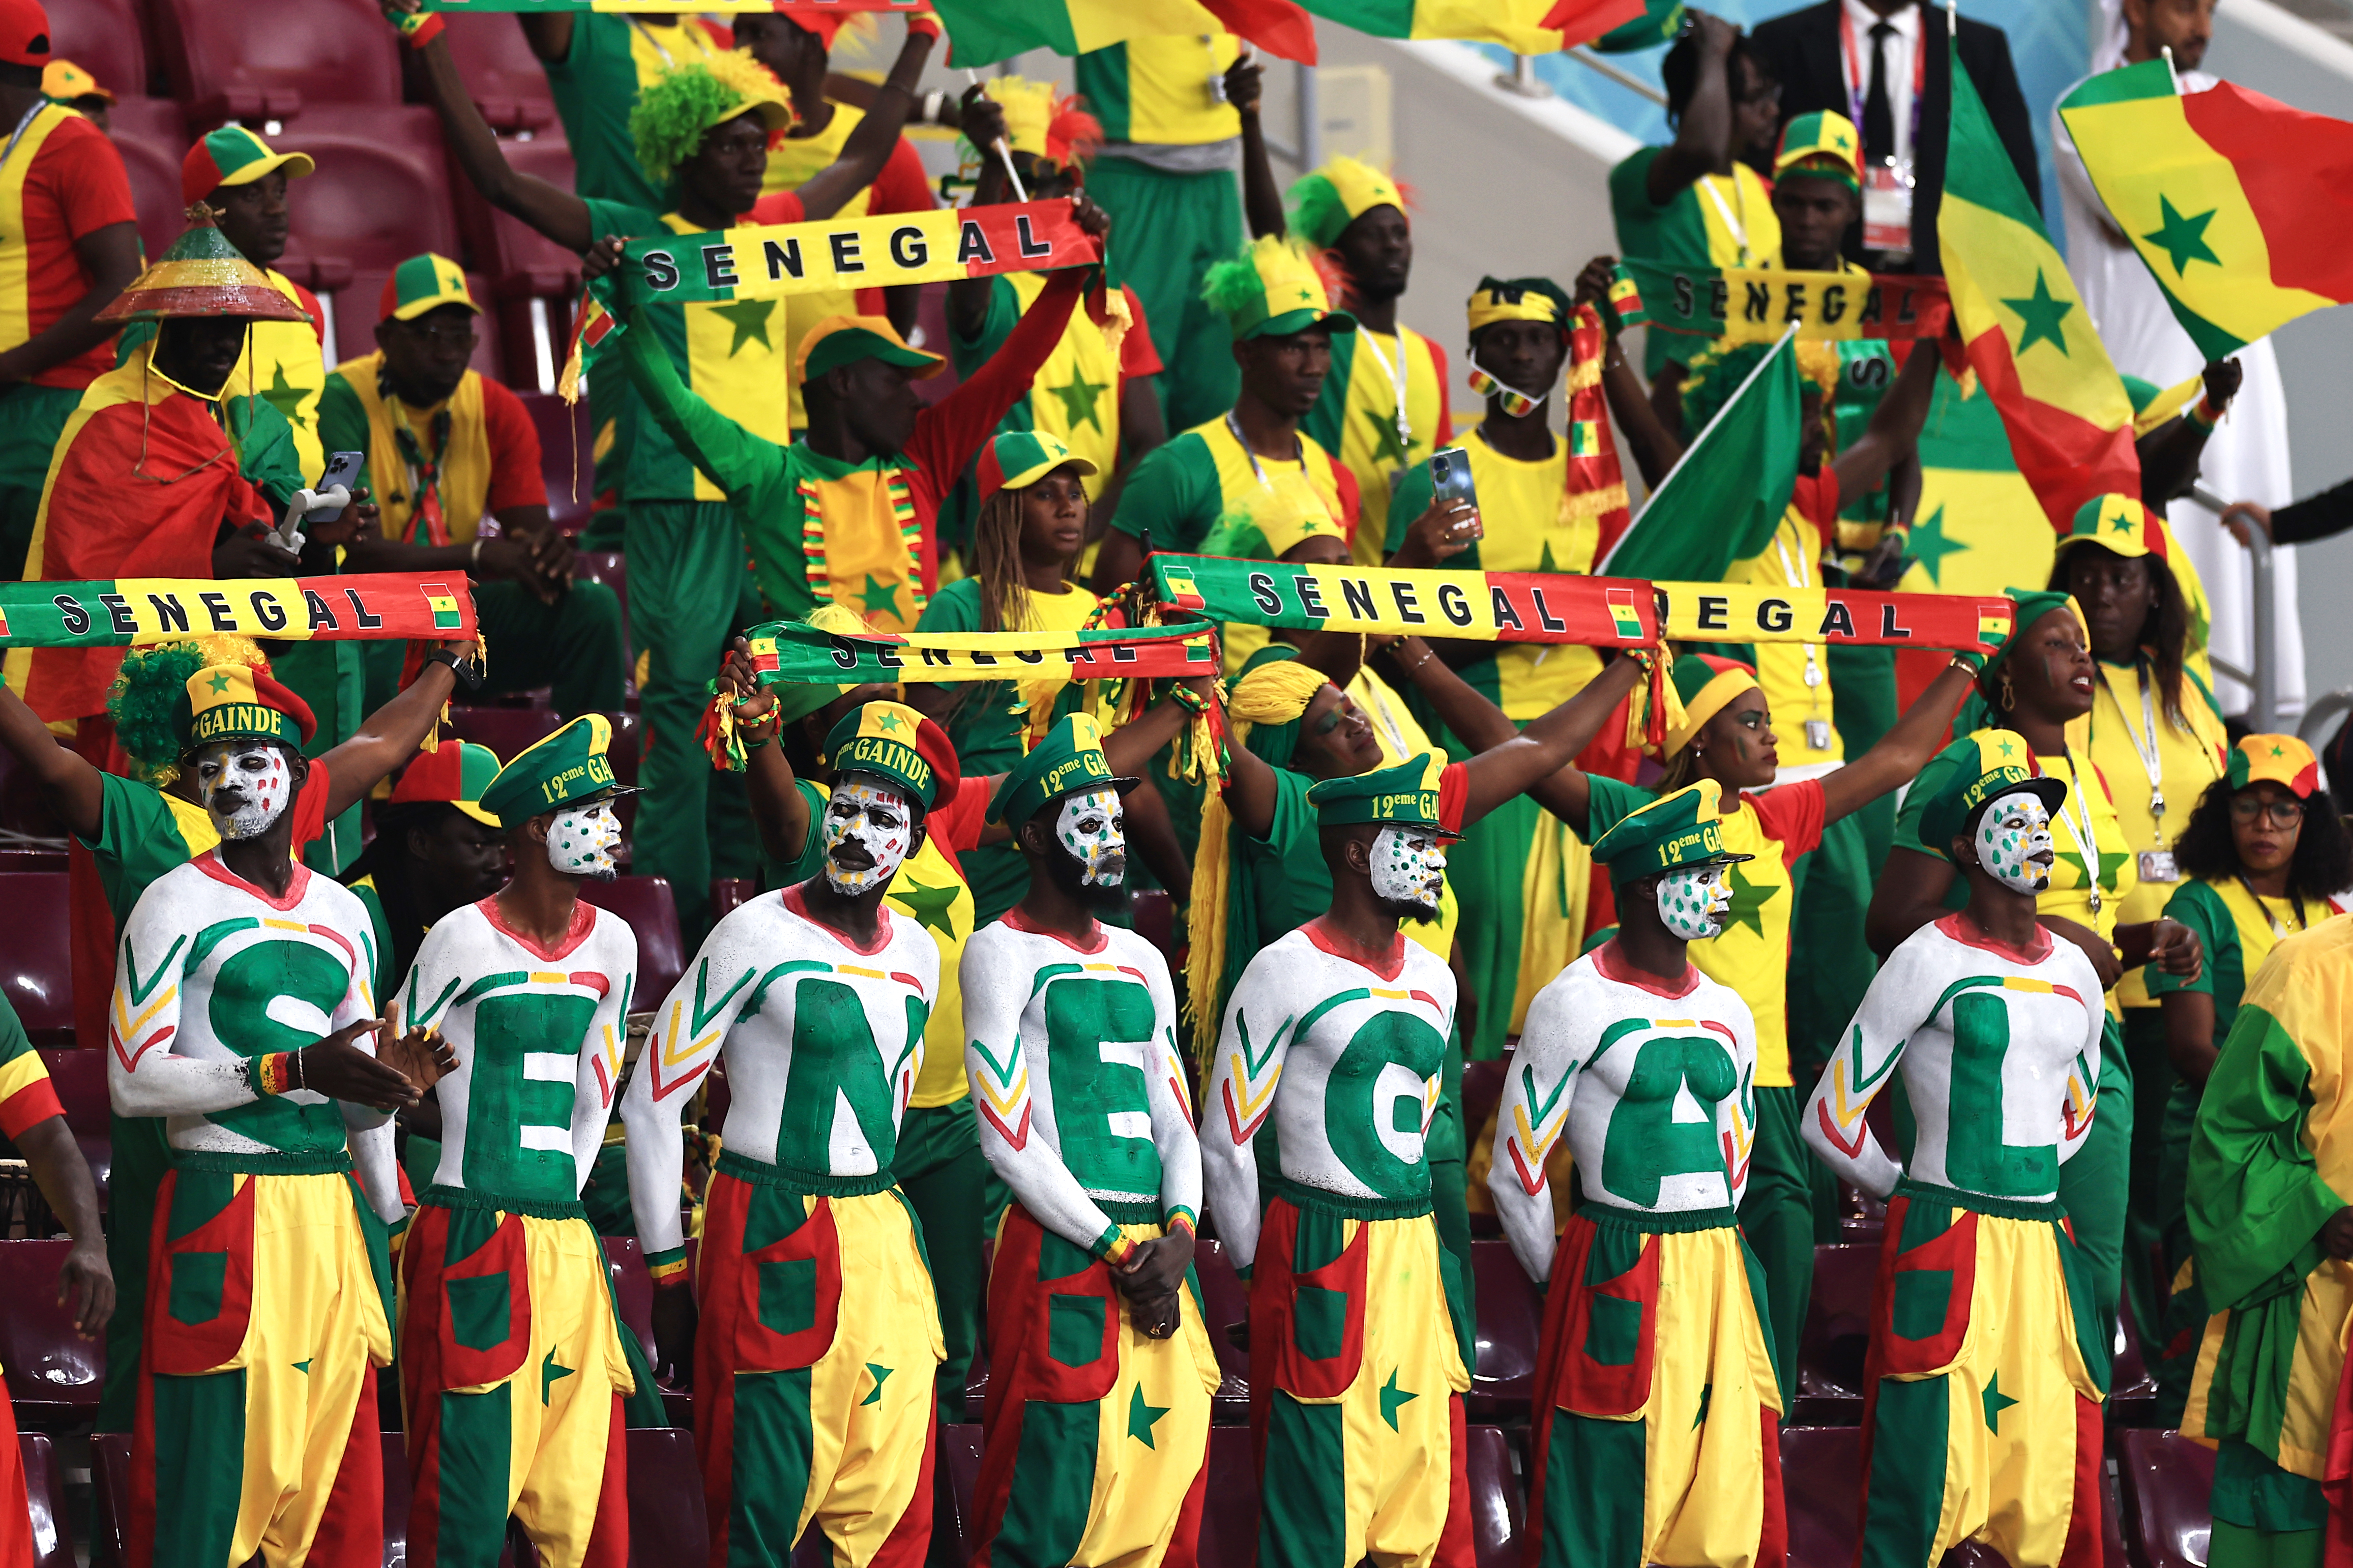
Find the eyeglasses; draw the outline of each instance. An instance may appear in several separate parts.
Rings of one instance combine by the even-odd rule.
[[[475,328],[470,324],[427,327],[413,323],[405,323],[405,329],[413,339],[428,347],[470,353],[480,341]]]
[[[2267,815],[2273,825],[2283,827],[2292,826],[2301,822],[2306,808],[2301,801],[2290,798],[2275,798],[2266,802],[2249,796],[2233,797],[2231,803],[2231,814],[2233,821],[2243,824],[2254,822],[2260,815]]]

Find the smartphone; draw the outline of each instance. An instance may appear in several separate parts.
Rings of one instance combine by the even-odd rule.
[[[1483,525],[1477,514],[1478,502],[1467,452],[1459,446],[1435,450],[1429,460],[1435,500],[1440,502],[1461,501],[1472,509],[1473,516],[1469,538],[1483,538]]]
[[[355,488],[365,459],[365,453],[354,451],[340,451],[331,454],[324,474],[313,488],[314,491],[322,493],[339,485],[348,489]],[[301,520],[305,524],[333,521],[342,515],[343,508],[331,505],[319,507],[304,514]]]

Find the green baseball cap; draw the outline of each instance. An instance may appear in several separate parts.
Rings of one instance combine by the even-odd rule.
[[[441,306],[454,304],[480,315],[480,308],[472,299],[462,267],[447,258],[427,251],[401,262],[387,279],[379,299],[379,320],[412,321]]]
[[[855,772],[874,775],[905,793],[924,811],[958,788],[962,779],[958,756],[942,726],[899,701],[870,701],[845,714],[828,736],[825,753],[838,774]]]
[[[1447,837],[1459,837],[1463,799],[1446,801],[1441,777],[1449,763],[1444,752],[1424,751],[1394,766],[1354,776],[1323,780],[1310,787],[1307,799],[1317,808],[1319,826],[1349,826],[1365,824],[1430,828]]]
[[[807,330],[798,348],[795,380],[804,383],[825,374],[832,369],[869,357],[910,370],[917,380],[939,374],[946,367],[944,357],[909,347],[886,317],[835,315],[825,318]]]
[[[1623,883],[1693,866],[1745,861],[1754,857],[1725,850],[1722,836],[1719,786],[1715,781],[1706,779],[1659,798],[1619,820],[1591,846],[1592,858],[1608,866],[1614,882]]]
[[[987,811],[987,821],[1017,827],[1031,819],[1038,811],[1066,796],[1108,786],[1124,795],[1139,784],[1139,778],[1115,776],[1102,750],[1100,723],[1092,714],[1071,713],[1058,721],[1033,750],[1003,777]]]
[[[1965,752],[1963,764],[1941,792],[1925,806],[1921,818],[1921,840],[1942,855],[1954,838],[1972,834],[1986,806],[2014,792],[2036,795],[2049,813],[2057,813],[2067,791],[2063,781],[2039,773],[2031,746],[2014,731],[1998,729],[1979,731],[1968,738],[1977,746],[1973,759]]]
[[[1264,336],[1288,336],[1319,325],[1336,331],[1353,331],[1357,325],[1352,314],[1333,309],[1325,283],[1303,243],[1270,236],[1261,237],[1238,256],[1214,264],[1205,276],[1201,297],[1209,307],[1228,320],[1233,339],[1240,341]]]
[[[608,761],[611,722],[601,714],[590,713],[575,719],[508,762],[481,792],[480,806],[501,826],[512,828],[537,816],[586,804],[599,798],[636,793],[634,788],[618,785]]]
[[[1817,110],[1796,116],[1785,127],[1772,169],[1776,178],[1790,173],[1837,179],[1852,189],[1859,189],[1862,157],[1862,140],[1849,118],[1833,110]]]

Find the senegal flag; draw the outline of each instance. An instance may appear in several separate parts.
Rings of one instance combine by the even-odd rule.
[[[2058,531],[2065,531],[2081,502],[2105,492],[2139,493],[2140,471],[2133,443],[2131,402],[1957,54],[1952,60],[1953,87],[1947,180],[1937,229],[1950,298],[1970,363],[2001,415],[2018,467]]]
[[[2099,195],[2158,283],[2180,323],[2208,359],[2220,359],[2306,312],[2353,300],[2353,254],[2344,243],[2353,206],[2344,188],[2346,170],[2353,163],[2353,124],[2298,110],[2224,81],[2204,92],[2179,96],[2167,63],[2158,59],[2093,77],[2061,103],[2061,112]]]
[[[1758,363],[1702,431],[1651,497],[1641,513],[1592,568],[1596,575],[1702,583],[1720,582],[1732,564],[1762,552],[1790,501],[1797,475],[1801,416],[1793,328]]]
[[[1496,43],[1521,54],[1547,54],[1585,43],[1644,13],[1643,0],[1303,0],[1306,9],[1318,16],[1382,37],[1455,39]]]
[[[1132,39],[1159,36],[1204,36],[1230,32],[1278,56],[1311,65],[1316,61],[1314,29],[1305,12],[1289,0],[937,0],[936,7],[951,42],[951,64],[963,68],[995,63],[1036,47],[1068,56],[1106,47]]]

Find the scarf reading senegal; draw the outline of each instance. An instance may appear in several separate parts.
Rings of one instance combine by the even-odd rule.
[[[1180,679],[1219,673],[1221,665],[1213,628],[1206,625],[1177,625],[1133,630],[1102,629],[842,636],[798,622],[775,622],[751,628],[747,635],[754,667],[761,684],[959,683],[1051,676],[1060,679]]]
[[[1619,265],[1610,303],[1622,326],[1642,324],[1671,332],[1722,338],[1732,342],[1772,343],[1794,324],[1801,341],[1934,339],[1943,334],[1951,312],[1945,281],[1938,278],[1691,266],[1630,258]]]
[[[288,579],[200,580],[147,579],[78,582],[16,582],[0,584],[0,646],[14,647],[91,647],[141,646],[214,634],[293,640],[401,639],[442,640],[473,637],[477,628],[468,580],[461,574],[431,578],[389,574]]]

